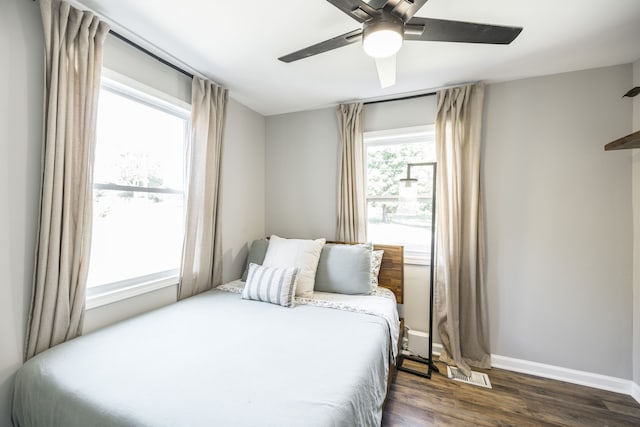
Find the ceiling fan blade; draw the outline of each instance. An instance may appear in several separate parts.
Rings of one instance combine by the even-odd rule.
[[[393,6],[392,13],[399,17],[406,22],[413,17],[418,10],[421,9],[428,0],[399,0],[395,6]]]
[[[392,86],[396,83],[396,55],[393,55],[386,58],[378,58],[375,60],[376,66],[381,88]]]
[[[376,11],[386,4],[387,0],[372,0],[368,2],[357,0],[326,0],[330,3],[360,23],[366,22],[375,17],[380,13]]]
[[[405,33],[405,40],[437,41],[471,43],[496,44],[509,44],[522,32],[522,27],[500,26],[469,22],[456,21],[426,18],[414,17],[407,22],[407,26],[424,26],[424,31],[420,34],[413,32],[409,33]]]
[[[358,42],[361,40],[362,29],[358,29],[319,43],[278,58],[280,61],[288,63],[322,53]]]

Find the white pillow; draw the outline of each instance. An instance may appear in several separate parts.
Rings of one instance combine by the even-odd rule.
[[[287,239],[272,235],[270,239],[269,246],[262,265],[270,267],[296,267],[300,269],[296,285],[296,296],[310,297],[313,293],[316,272],[320,255],[326,239],[309,240],[293,239]]]

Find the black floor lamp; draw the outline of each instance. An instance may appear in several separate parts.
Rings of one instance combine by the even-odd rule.
[[[435,236],[436,190],[436,176],[437,166],[435,162],[427,162],[423,163],[407,163],[407,177],[400,180],[402,185],[409,187],[419,180],[411,177],[411,167],[432,167],[432,193],[431,228],[430,274],[429,295],[428,345],[428,357],[426,358],[415,355],[404,354],[401,351],[397,360],[397,369],[406,372],[430,379],[433,372],[439,372],[433,361],[433,311],[434,289],[434,258]],[[404,366],[404,360],[409,360],[423,364],[427,366],[426,372]]]

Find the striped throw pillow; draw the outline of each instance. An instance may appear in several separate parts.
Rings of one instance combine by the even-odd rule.
[[[287,268],[262,266],[252,263],[250,263],[247,280],[243,291],[242,298],[246,299],[266,302],[280,305],[286,307],[292,307],[294,304],[294,298],[299,269],[294,267]]]

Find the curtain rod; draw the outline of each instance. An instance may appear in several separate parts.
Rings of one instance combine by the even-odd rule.
[[[430,92],[428,93],[412,95],[401,97],[396,98],[379,100],[373,101],[364,102],[363,104],[366,105],[380,103],[390,102],[395,101],[412,99],[421,97],[432,96],[436,95],[436,92]]]
[[[193,80],[193,74],[183,69],[159,56],[153,53],[147,49],[141,46],[120,34],[112,30],[109,31],[110,34],[149,56],[163,64],[183,74]]]
[[[171,68],[192,79],[195,76],[191,73],[168,61],[136,43],[115,31],[110,29],[109,33],[138,50],[144,53],[163,64]],[[34,2],[37,0],[31,0]]]

